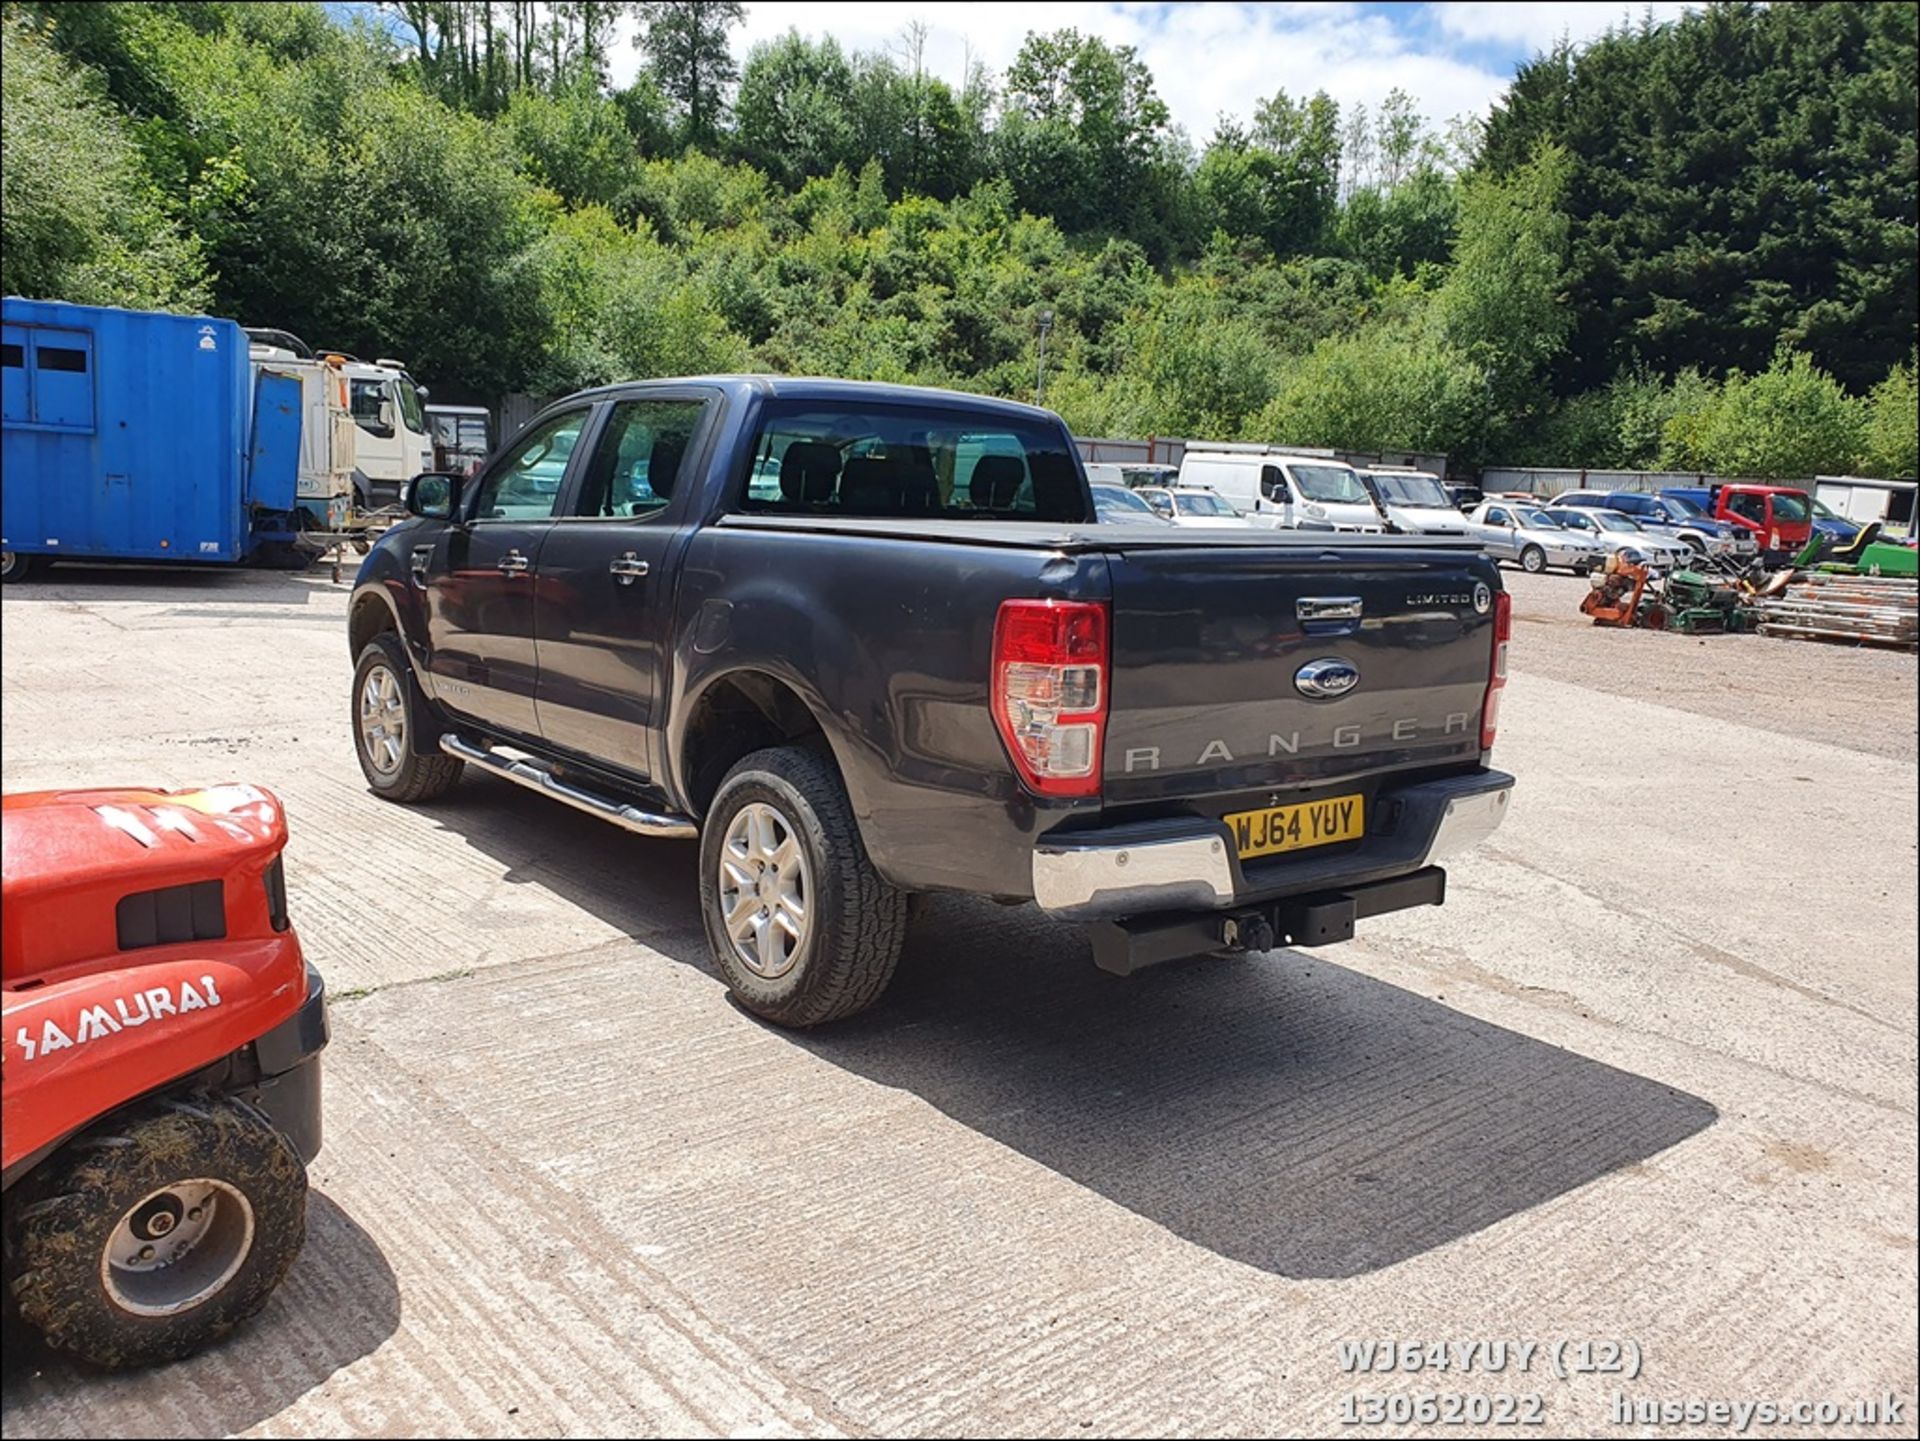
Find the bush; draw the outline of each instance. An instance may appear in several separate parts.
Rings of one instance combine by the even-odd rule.
[[[1859,463],[1866,441],[1866,408],[1804,354],[1781,350],[1767,370],[1751,377],[1735,370],[1717,391],[1699,385],[1692,408],[1675,410],[1664,426],[1660,461],[1665,468],[1769,479],[1804,479],[1820,473],[1846,473]]]

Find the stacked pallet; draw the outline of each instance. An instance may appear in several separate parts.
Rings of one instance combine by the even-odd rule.
[[[1838,642],[1874,644],[1912,650],[1920,647],[1920,578],[1814,573],[1793,581],[1779,595],[1758,597],[1749,602],[1761,634]]]

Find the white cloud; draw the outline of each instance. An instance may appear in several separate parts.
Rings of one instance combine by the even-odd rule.
[[[907,23],[917,20],[929,27],[924,60],[931,72],[958,84],[972,60],[1004,75],[1028,33],[1071,26],[1138,49],[1176,121],[1201,146],[1222,114],[1245,121],[1258,101],[1281,89],[1298,98],[1323,88],[1345,107],[1358,103],[1374,106],[1395,86],[1407,91],[1436,126],[1456,114],[1487,112],[1511,79],[1511,66],[1460,53],[1463,48],[1506,47],[1520,60],[1565,34],[1585,40],[1646,9],[1616,0],[1562,4],[1466,3],[1407,6],[1393,13],[1346,3],[1244,4],[1163,4],[913,0],[827,0],[823,3],[769,3],[748,3],[746,23],[736,32],[734,50],[743,61],[753,44],[795,29],[810,37],[833,35],[847,51],[899,50]],[[628,83],[640,66],[628,21],[610,56],[615,83]],[[1656,4],[1657,18],[1685,9],[1681,4]]]
[[[1636,25],[1650,11],[1656,21],[1671,19],[1692,6],[1679,3],[1627,3],[1623,0],[1582,0],[1578,3],[1537,4],[1513,3],[1509,0],[1457,0],[1428,6],[1443,32],[1465,40],[1509,44],[1531,53],[1548,49],[1564,35],[1579,43],[1623,24]]]

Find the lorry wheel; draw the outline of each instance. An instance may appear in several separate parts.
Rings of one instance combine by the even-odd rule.
[[[263,1307],[301,1249],[305,1234],[307,1176],[293,1145],[258,1112],[230,1098],[155,1103],[113,1119],[69,1143],[24,1184],[32,1190],[10,1222],[9,1282],[22,1318],[41,1331],[49,1345],[109,1368],[154,1364],[186,1356],[224,1335]]]
[[[0,552],[0,583],[10,583],[30,579],[39,569],[40,557],[6,550]]]
[[[445,793],[459,778],[465,762],[440,751],[427,723],[426,700],[420,690],[398,634],[390,631],[376,635],[362,650],[356,667],[352,692],[352,714],[357,755],[369,788],[380,797],[405,804],[433,799]]]
[[[1538,574],[1546,569],[1546,557],[1542,548],[1536,545],[1527,545],[1520,554],[1520,563],[1525,572]]]
[[[700,845],[700,901],[708,938],[721,974],[740,1004],[780,1026],[807,1027],[849,1017],[878,1001],[895,971],[906,931],[907,896],[881,879],[866,853],[843,783],[830,760],[797,746],[756,751],[736,764],[722,782],[704,820]]]

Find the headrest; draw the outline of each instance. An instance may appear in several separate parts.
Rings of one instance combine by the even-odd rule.
[[[673,493],[685,447],[684,440],[671,436],[661,436],[654,441],[649,457],[647,476],[648,484],[655,494],[664,499],[670,498]]]
[[[1025,477],[1025,466],[1019,458],[1005,455],[984,455],[976,462],[969,482],[969,497],[976,508],[997,510],[1009,507]]]
[[[841,508],[849,514],[894,515],[901,513],[896,468],[891,461],[875,457],[857,457],[847,461],[841,474],[839,495]]]
[[[840,469],[840,452],[832,445],[822,442],[795,441],[789,444],[782,458],[780,469],[780,486],[783,498],[790,502],[823,503],[831,499]]]

